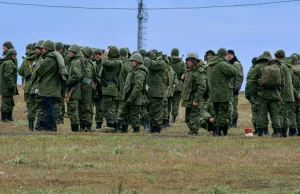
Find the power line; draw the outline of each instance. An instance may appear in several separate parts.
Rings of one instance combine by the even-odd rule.
[[[300,2],[300,0],[282,0],[280,1],[276,1],[260,3],[239,4],[233,5],[219,5],[211,6],[191,7],[173,7],[151,8],[147,8],[148,11],[169,10],[184,10],[199,9],[203,9],[222,8],[241,7],[256,6],[260,6],[274,4],[289,3],[296,2]],[[136,8],[115,7],[114,8],[108,7],[94,7],[74,6],[54,5],[35,4],[27,3],[20,3],[10,2],[0,1],[0,4],[14,5],[23,6],[45,7],[50,8],[57,8],[76,9],[95,10],[126,10],[130,11],[135,10],[139,10]]]

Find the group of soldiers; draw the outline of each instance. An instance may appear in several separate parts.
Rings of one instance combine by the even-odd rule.
[[[57,124],[63,124],[65,113],[70,120],[72,132],[92,131],[92,125],[95,118],[96,129],[101,129],[105,120],[106,126],[114,132],[127,133],[129,124],[133,129],[134,133],[140,132],[140,126],[151,133],[159,133],[165,128],[176,122],[180,104],[185,108],[185,121],[189,129],[188,135],[197,135],[200,128],[206,129],[216,136],[227,136],[229,128],[237,128],[238,114],[238,96],[243,80],[243,68],[234,51],[221,48],[216,53],[212,50],[206,51],[203,62],[197,53],[193,52],[188,54],[184,63],[177,48],[172,49],[170,56],[155,49],[148,51],[144,49],[131,53],[128,48],[118,48],[114,46],[109,46],[105,50],[79,46],[75,44],[67,46],[60,42],[46,41],[41,40],[36,43],[27,45],[26,54],[19,69],[16,57],[17,53],[12,43],[8,41],[3,44],[3,56],[0,62],[0,69],[1,121],[9,122],[13,120],[12,115],[14,104],[13,96],[18,94],[17,87],[17,72],[22,77],[24,89],[24,98],[26,103],[28,124],[30,130],[35,130],[57,131]],[[252,107],[252,121],[255,132],[260,136],[268,134],[268,111],[272,122],[273,137],[287,137],[287,129],[291,137],[297,134],[297,126],[300,126],[300,105],[299,101],[300,75],[299,54],[294,54],[286,59],[284,51],[280,50],[275,53],[275,59],[267,52],[252,60],[253,65],[247,74],[246,96]],[[67,105],[65,111],[65,101]]]

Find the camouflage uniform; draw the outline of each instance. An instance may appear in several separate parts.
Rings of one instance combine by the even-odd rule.
[[[294,88],[295,102],[294,107],[295,105],[295,116],[294,123],[291,123],[289,134],[291,136],[297,135],[296,134],[296,130],[294,129],[298,129],[298,136],[300,136],[300,102],[299,98],[300,90],[300,66],[299,62],[300,58],[300,55],[296,54],[293,54],[291,57],[292,71],[293,69],[292,79]]]

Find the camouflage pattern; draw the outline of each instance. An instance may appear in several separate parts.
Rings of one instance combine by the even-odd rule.
[[[198,107],[194,107],[195,106],[191,107],[187,107],[186,110],[185,117],[185,121],[190,131],[190,133],[194,134],[198,132],[200,125],[200,116],[201,109]]]
[[[70,121],[72,124],[76,124],[79,125],[80,123],[79,115],[79,111],[78,109],[79,105],[78,100],[74,99],[70,99],[67,103],[67,114],[70,119]]]
[[[164,103],[163,98],[155,97],[151,97],[150,98],[149,116],[150,118],[150,125],[156,127],[161,127],[163,121]]]
[[[15,105],[14,101],[13,96],[2,96],[1,101],[1,112],[4,113],[9,113],[13,112],[13,109]]]

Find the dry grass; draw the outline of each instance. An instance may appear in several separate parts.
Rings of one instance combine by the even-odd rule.
[[[180,121],[157,136],[144,133],[138,135],[130,134],[105,134],[99,133],[75,134],[71,133],[68,122],[63,126],[59,126],[59,132],[54,134],[50,133],[28,133],[27,128],[27,123],[24,111],[25,105],[20,96],[16,99],[17,105],[14,116],[17,121],[9,124],[0,123],[0,193],[152,193],[271,193],[300,193],[300,152],[299,137],[283,139],[261,138],[254,137],[250,138],[244,137],[244,128],[251,126],[250,119],[250,107],[241,95],[240,102],[240,118],[239,129],[231,129],[229,137],[211,137],[209,133],[202,130],[197,138],[184,135],[188,128]]]

